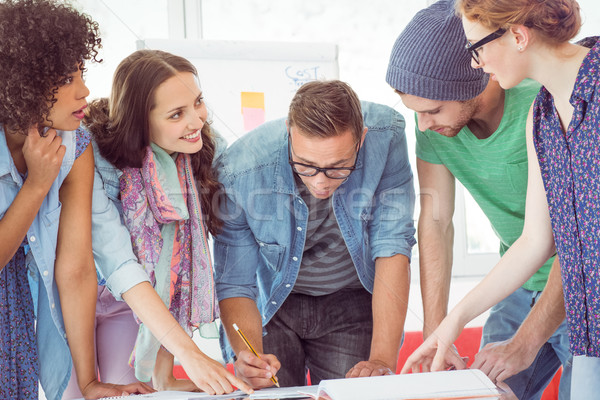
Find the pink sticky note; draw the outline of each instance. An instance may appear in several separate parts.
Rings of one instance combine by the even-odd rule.
[[[243,107],[242,109],[242,113],[244,125],[244,129],[246,132],[252,130],[260,125],[265,122],[265,110],[261,108]]]

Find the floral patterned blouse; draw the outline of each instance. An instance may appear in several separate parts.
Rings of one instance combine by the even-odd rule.
[[[589,51],[581,66],[569,101],[574,108],[572,119],[565,133],[562,129],[552,96],[545,88],[541,89],[534,103],[533,137],[546,193],[557,252],[560,260],[571,352],[575,355],[600,356],[600,137],[600,41]]]

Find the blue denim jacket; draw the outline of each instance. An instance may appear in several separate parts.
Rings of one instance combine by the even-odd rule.
[[[300,268],[308,219],[308,209],[298,191],[288,159],[288,138],[284,118],[262,125],[235,142],[218,160],[219,176],[225,188],[221,209],[225,223],[223,232],[214,240],[216,290],[219,300],[234,297],[246,297],[255,300],[265,326],[291,292]],[[357,168],[333,195],[333,209],[361,283],[371,293],[373,289],[376,258],[402,254],[410,257],[412,247],[415,243],[413,217],[415,199],[412,173],[408,158],[403,117],[393,109],[378,104],[363,102],[362,107],[367,134],[357,162]],[[229,348],[224,350],[224,358],[229,359],[232,354]]]
[[[70,378],[72,361],[66,337],[57,287],[54,277],[54,268],[59,220],[62,205],[59,200],[59,189],[70,171],[75,160],[76,138],[74,131],[66,132],[58,131],[58,135],[62,137],[62,143],[67,149],[58,175],[51,187],[27,233],[27,238],[30,249],[26,257],[27,266],[31,274],[39,284],[36,308],[37,312],[36,335],[40,366],[40,381],[48,400],[60,400]],[[24,182],[15,165],[7,145],[4,129],[0,124],[0,218],[2,218],[20,190]]]
[[[117,300],[121,300],[121,295],[134,286],[145,281],[149,281],[149,277],[143,268],[138,262],[132,248],[130,235],[122,220],[122,210],[119,195],[119,179],[122,173],[100,155],[96,142],[92,141],[95,161],[95,171],[92,210],[92,247],[100,284],[104,284]]]

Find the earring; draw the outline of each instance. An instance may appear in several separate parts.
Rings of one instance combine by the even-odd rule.
[[[518,51],[522,52],[520,51],[523,51],[523,47],[522,46],[518,46],[517,50],[518,48]]]

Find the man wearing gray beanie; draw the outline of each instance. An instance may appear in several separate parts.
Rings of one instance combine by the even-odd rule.
[[[455,14],[453,0],[441,0],[417,13],[397,39],[391,53],[386,80],[398,93],[405,106],[415,111],[416,127],[416,147],[421,209],[418,223],[421,288],[424,311],[424,338],[432,333],[446,315],[452,267],[453,225],[455,179],[459,180],[472,195],[488,218],[500,241],[500,255],[504,254],[520,236],[524,225],[527,182],[527,155],[525,133],[526,120],[530,106],[539,90],[539,85],[532,81],[526,81],[511,89],[503,90],[494,78],[490,79],[482,70],[471,68],[472,57],[465,47],[466,41],[460,18]],[[559,399],[569,399],[571,367],[566,324],[564,320],[550,340],[534,349],[510,340],[526,317],[546,284],[553,259],[546,262],[532,278],[507,298],[493,307],[483,329],[482,346],[494,342],[507,341],[488,345],[472,366],[482,369],[494,380],[498,375],[496,369],[511,362],[520,366],[506,382],[518,399],[539,399],[558,368],[563,365]],[[477,46],[477,50],[484,51],[484,46]]]

